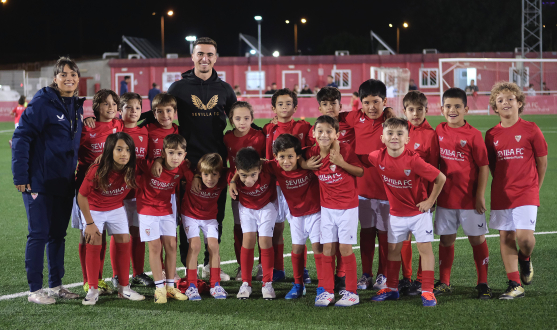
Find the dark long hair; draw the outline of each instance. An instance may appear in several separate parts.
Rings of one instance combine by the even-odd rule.
[[[56,63],[53,69],[53,77],[56,77],[59,73],[63,72],[65,66],[67,65],[69,66],[71,70],[75,71],[78,75],[78,77],[81,77],[80,71],[76,63],[68,57],[60,57]],[[56,83],[54,81],[48,86],[54,89],[59,93],[60,93],[60,91]],[[78,96],[79,84],[79,82],[74,92],[74,97]]]
[[[130,189],[136,188],[137,186],[135,176],[136,158],[134,141],[127,133],[119,132],[110,135],[107,137],[99,165],[93,181],[93,186],[97,189],[104,191],[108,188],[108,178],[111,171],[115,171],[114,165],[113,152],[118,140],[122,140],[126,143],[130,150],[130,158],[128,162],[121,171],[124,173],[124,178],[125,182]]]

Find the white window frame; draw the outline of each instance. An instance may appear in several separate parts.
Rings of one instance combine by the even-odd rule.
[[[525,77],[526,78],[521,79],[517,79],[519,75],[520,71],[520,68],[514,66],[514,65],[510,67],[509,68],[509,81],[512,82],[516,83],[519,87],[528,88],[530,83],[529,76],[529,67],[525,66],[524,68],[523,66]]]
[[[439,88],[439,69],[437,68],[420,68],[419,71],[419,88]],[[434,84],[431,83],[431,72],[435,72],[435,77],[436,79]],[[424,73],[427,73],[427,77],[428,82],[427,84],[423,84],[423,77]]]
[[[331,75],[333,76],[333,80],[337,85],[339,89],[351,89],[351,69],[335,69],[331,71]],[[341,78],[345,72],[346,73],[348,74],[348,82],[346,85],[340,80],[337,81],[336,76],[337,72]]]
[[[252,74],[259,78],[258,72],[261,76],[260,80],[263,85],[261,88],[264,94],[266,90],[265,83],[266,85],[266,72],[264,71],[255,71],[251,70],[253,71],[246,71],[246,86],[245,90],[248,91],[260,91],[259,87],[256,87],[250,86],[249,81],[253,79],[252,77],[250,80],[250,74]]]
[[[131,86],[128,86],[128,91],[130,92],[134,92],[134,88],[135,82],[134,77],[134,73],[129,73],[125,72],[123,73],[116,73],[115,75],[115,79],[116,83],[115,84],[115,93],[119,95],[119,91],[121,80],[126,76],[130,76],[131,80]],[[121,79],[118,78],[121,77]]]
[[[174,76],[174,78],[179,77],[182,79],[181,74],[181,72],[163,72],[162,74],[162,78],[161,91],[163,92],[167,92],[168,88],[177,80],[175,80],[171,82],[167,82],[167,77],[171,76],[170,77]]]
[[[217,74],[220,79],[225,82],[226,82],[226,71],[217,71]]]
[[[290,89],[292,87],[285,86],[285,75],[288,74],[298,74],[298,85],[301,89],[302,79],[302,71],[300,70],[283,70],[282,73],[282,88],[288,88]]]

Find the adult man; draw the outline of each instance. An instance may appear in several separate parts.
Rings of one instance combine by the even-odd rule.
[[[409,82],[409,86],[408,90],[410,91],[414,90],[418,90],[417,85],[416,85],[414,80],[412,79],[410,79]]]
[[[274,81],[271,86],[271,89],[266,91],[265,94],[273,95],[277,90],[277,85]]]
[[[125,76],[123,81],[121,81],[119,94],[120,96],[129,91],[128,88],[128,87],[131,82],[131,77],[129,76]]]
[[[155,83],[152,84],[152,89],[149,90],[148,95],[149,101],[150,99],[150,104],[152,105],[153,100],[155,96],[161,93],[159,86]]]
[[[328,75],[327,78],[327,86],[332,87],[338,88],[338,86],[334,81],[334,79],[332,75]]]
[[[473,95],[474,93],[479,91],[479,89],[477,85],[475,85],[475,81],[473,78],[470,82],[470,85],[466,87],[465,91],[467,95]]]

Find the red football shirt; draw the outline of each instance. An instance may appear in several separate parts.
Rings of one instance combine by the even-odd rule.
[[[275,201],[277,197],[276,186],[276,177],[271,172],[268,164],[263,164],[259,177],[253,187],[246,187],[240,179],[236,182],[238,193],[238,200],[244,207],[256,210],[259,210],[269,203]]]
[[[536,165],[536,157],[548,156],[548,147],[544,137],[538,126],[534,123],[519,119],[517,123],[511,127],[505,128],[499,124],[487,131],[485,139],[489,160],[489,164],[493,177],[491,192],[491,208],[495,210],[511,209],[519,206],[530,205],[540,206],[539,197],[538,173]]]
[[[164,139],[167,135],[174,134],[179,134],[179,128],[177,124],[172,123],[172,128],[166,129],[162,128],[161,124],[155,123],[151,123],[145,126],[147,128],[149,137],[147,159],[153,160],[157,158],[162,156],[162,154],[164,143]]]
[[[440,169],[445,174],[447,179],[437,202],[439,206],[451,209],[475,209],[475,201],[478,182],[479,167],[488,165],[487,153],[481,132],[466,122],[465,125],[459,128],[450,128],[446,122],[442,122],[436,128],[440,149]]]
[[[143,215],[162,216],[172,214],[171,195],[174,194],[181,178],[189,171],[186,160],[176,168],[172,170],[167,170],[163,165],[163,170],[159,178],[152,177],[151,168],[153,161],[148,161],[144,159],[137,162],[138,166],[136,172],[138,188],[136,190],[137,212]]]
[[[360,106],[360,101],[359,99],[355,99],[354,101],[353,99],[352,107],[352,111],[357,111],[361,109]]]
[[[408,122],[409,130],[409,142],[406,147],[415,152],[428,163],[437,168],[439,167],[439,156],[440,150],[438,137],[435,131],[427,121],[425,118],[424,121],[420,126],[415,126]],[[423,182],[426,186],[428,193],[431,193],[434,184],[430,182]]]
[[[330,162],[330,155],[328,155],[321,160],[323,165],[315,172],[319,180],[321,206],[330,209],[339,209],[343,210],[355,208],[359,205],[358,194],[356,188],[356,177],[350,174],[340,167]],[[349,145],[345,144],[340,144],[340,152],[346,162],[352,165],[362,167],[357,157],[351,150]],[[314,146],[306,150],[305,156],[308,158],[315,156],[320,155],[320,146]]]
[[[202,182],[202,190],[198,193],[191,191],[192,183],[195,174],[191,171],[186,171],[184,177],[186,181],[186,185],[184,197],[183,197],[181,210],[183,215],[199,220],[211,220],[216,219],[218,211],[217,204],[220,195],[227,186],[226,175],[225,177],[226,170],[223,170],[220,178],[217,184],[213,188],[209,188],[204,184]]]
[[[311,129],[311,124],[303,120],[296,121],[292,120],[287,123],[281,123],[273,124],[269,123],[264,126],[262,131],[265,136],[266,140],[266,159],[270,160],[274,159],[272,148],[274,141],[282,134],[286,133],[291,134],[298,138],[301,142],[302,148],[306,146],[306,139],[309,133],[310,127]]]
[[[93,180],[99,166],[95,164],[91,166],[85,177],[84,181],[79,190],[79,193],[88,199],[90,209],[96,211],[108,211],[117,209],[123,206],[123,201],[130,190],[125,182],[123,172],[117,172],[113,171],[109,172],[108,182],[109,182],[108,190],[102,191],[95,187]]]
[[[289,207],[290,212],[294,217],[299,217],[312,214],[320,211],[320,200],[319,181],[312,171],[299,168],[292,171],[284,171],[275,160],[268,162],[271,171],[276,177]]]
[[[341,112],[338,117],[339,123],[339,137],[338,141],[344,143],[350,144],[351,149],[355,151],[355,136],[354,129],[347,124],[344,119],[348,114],[350,112]],[[312,125],[306,139],[306,146],[312,146],[316,144],[315,138],[313,137],[314,125]]]
[[[130,135],[134,141],[135,146],[136,158],[138,159],[142,159],[146,158],[147,154],[148,146],[148,131],[146,127],[139,127],[137,126],[133,128],[123,128],[123,132],[124,132]]]
[[[15,114],[14,123],[16,124],[18,123],[21,116],[26,108],[26,107],[22,105],[19,105],[10,112]]]
[[[390,207],[390,214],[399,217],[410,217],[423,213],[418,210],[417,204],[424,201],[428,198],[427,193],[422,180],[434,181],[441,171],[427,163],[416,153],[407,149],[399,156],[395,158],[389,155],[386,148],[369,153],[369,161],[379,170],[387,194]]]
[[[223,140],[225,145],[227,149],[228,154],[227,158],[229,162],[231,171],[234,172],[236,167],[235,160],[236,155],[239,150],[245,147],[253,147],[257,151],[261,158],[265,158],[265,135],[260,131],[250,127],[250,131],[245,136],[241,137],[236,137],[232,131],[228,131],[224,136]]]

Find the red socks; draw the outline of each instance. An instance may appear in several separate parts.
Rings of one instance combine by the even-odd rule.
[[[350,254],[352,255],[342,257],[343,262],[345,266],[346,277],[345,282],[346,286],[346,290],[353,293],[357,293],[357,267],[356,258],[354,253]]]
[[[429,292],[433,293],[434,281],[434,271],[423,271],[422,274],[422,292]],[[449,283],[444,283],[447,284]]]
[[[292,253],[291,255],[293,271],[293,275],[295,284],[298,284],[303,285],[303,269],[304,259],[302,254],[298,254]]]
[[[117,276],[118,274],[118,267],[117,260],[118,252],[115,244],[116,244],[114,237],[115,236],[111,236],[109,250],[111,267],[113,271],[113,276]],[[101,278],[103,277],[98,277]]]
[[[241,261],[241,251],[243,240],[243,235],[241,227],[242,226],[238,224],[234,224],[234,249],[236,257],[236,259],[239,265],[240,265]]]
[[[529,261],[530,259],[530,257],[528,256],[523,255],[521,251],[520,252],[519,250],[518,255],[519,260],[525,261]]]
[[[145,242],[141,242],[140,237],[135,237],[131,236],[131,254],[133,273],[134,277],[143,273],[144,272],[145,252]]]
[[[211,288],[214,288],[216,283],[221,281],[220,272],[220,268],[211,268],[210,271],[210,282]]]
[[[450,284],[450,280],[451,270],[454,259],[454,243],[452,246],[446,247],[439,245],[439,267],[440,281],[448,286]],[[423,287],[423,282],[422,285]]]
[[[386,277],[388,278],[387,271],[387,265],[388,261],[387,257],[388,249],[388,238],[387,233],[381,234],[383,233],[378,233],[379,249],[379,259],[378,274],[382,274]],[[398,271],[397,273],[396,272],[398,278]]]
[[[263,283],[270,282],[272,282],[273,274],[273,265],[276,265],[274,258],[276,254],[274,251],[273,247],[266,249],[261,249],[261,263],[263,271]],[[284,246],[282,245],[278,245],[282,247]],[[282,258],[282,254],[281,252],[281,256]],[[283,268],[281,269],[284,269],[284,265]]]
[[[98,279],[102,279],[103,277],[103,271],[105,258],[106,252],[106,245],[107,247],[106,241],[103,241],[101,245],[100,256],[100,266],[99,270]]]
[[[402,265],[402,269],[403,277],[406,278],[410,279],[412,276],[413,271],[412,268],[412,248],[411,241],[406,239],[403,243],[401,253]]]
[[[324,283],[323,276],[324,274],[322,262],[323,256],[323,254],[314,254],[315,263],[318,282],[318,287],[323,287]]]
[[[487,283],[487,277],[489,257],[489,252],[486,240],[483,243],[475,246],[472,246],[473,250],[473,254],[477,272],[478,278],[477,284],[483,283]]]
[[[118,277],[118,284],[122,286],[127,286],[129,283],[129,270],[130,262],[131,242],[123,243],[117,243],[111,241],[111,249],[110,247],[111,255],[111,259],[113,258],[116,260],[111,263],[117,267],[113,271]],[[113,249],[115,255],[113,257]],[[114,243],[114,248],[112,247]]]
[[[284,259],[283,255],[284,249],[284,244],[279,244],[277,245],[273,245],[272,250],[273,248],[274,256],[274,261],[273,265],[274,269],[279,270],[284,270]]]
[[[323,289],[329,293],[334,293],[334,268],[335,270],[334,263],[334,256],[328,256],[322,255],[322,261],[323,283]]]
[[[521,284],[520,277],[520,275],[518,271],[510,273],[507,273],[507,275],[508,279],[515,282],[519,284]]]
[[[335,258],[336,256],[336,276],[338,277],[342,277],[346,276],[345,270],[345,266],[343,260],[342,261],[342,256],[340,252],[340,250],[337,246],[335,257],[334,255],[333,258],[333,268],[335,265]]]
[[[367,274],[368,276],[372,276],[372,266],[375,248],[375,235],[371,232],[371,228],[369,229],[362,229],[360,233],[360,247],[362,270],[362,274]]]
[[[194,284],[197,288],[197,269],[187,269],[186,273],[187,281],[187,287],[189,288],[191,284]],[[220,277],[220,273],[219,271],[219,275]],[[252,259],[253,261],[253,258]],[[212,276],[212,273],[211,274]]]
[[[86,247],[87,251],[86,256],[86,265],[89,288],[93,288],[98,289],[99,270],[100,266],[100,261],[99,256],[102,248],[101,245],[95,245],[87,244]]]
[[[248,283],[250,287],[251,286],[252,280],[252,272],[254,260],[254,249],[247,249],[243,247],[241,249],[241,265],[242,281]],[[188,280],[189,282],[189,278],[188,276]]]
[[[79,257],[82,270],[84,284],[88,282],[87,277],[86,257],[86,244],[79,244]]]
[[[386,284],[389,289],[396,290],[398,291],[399,278],[398,273],[399,275],[401,265],[401,261],[394,261],[388,260],[387,267],[387,274],[390,274],[388,275]]]

